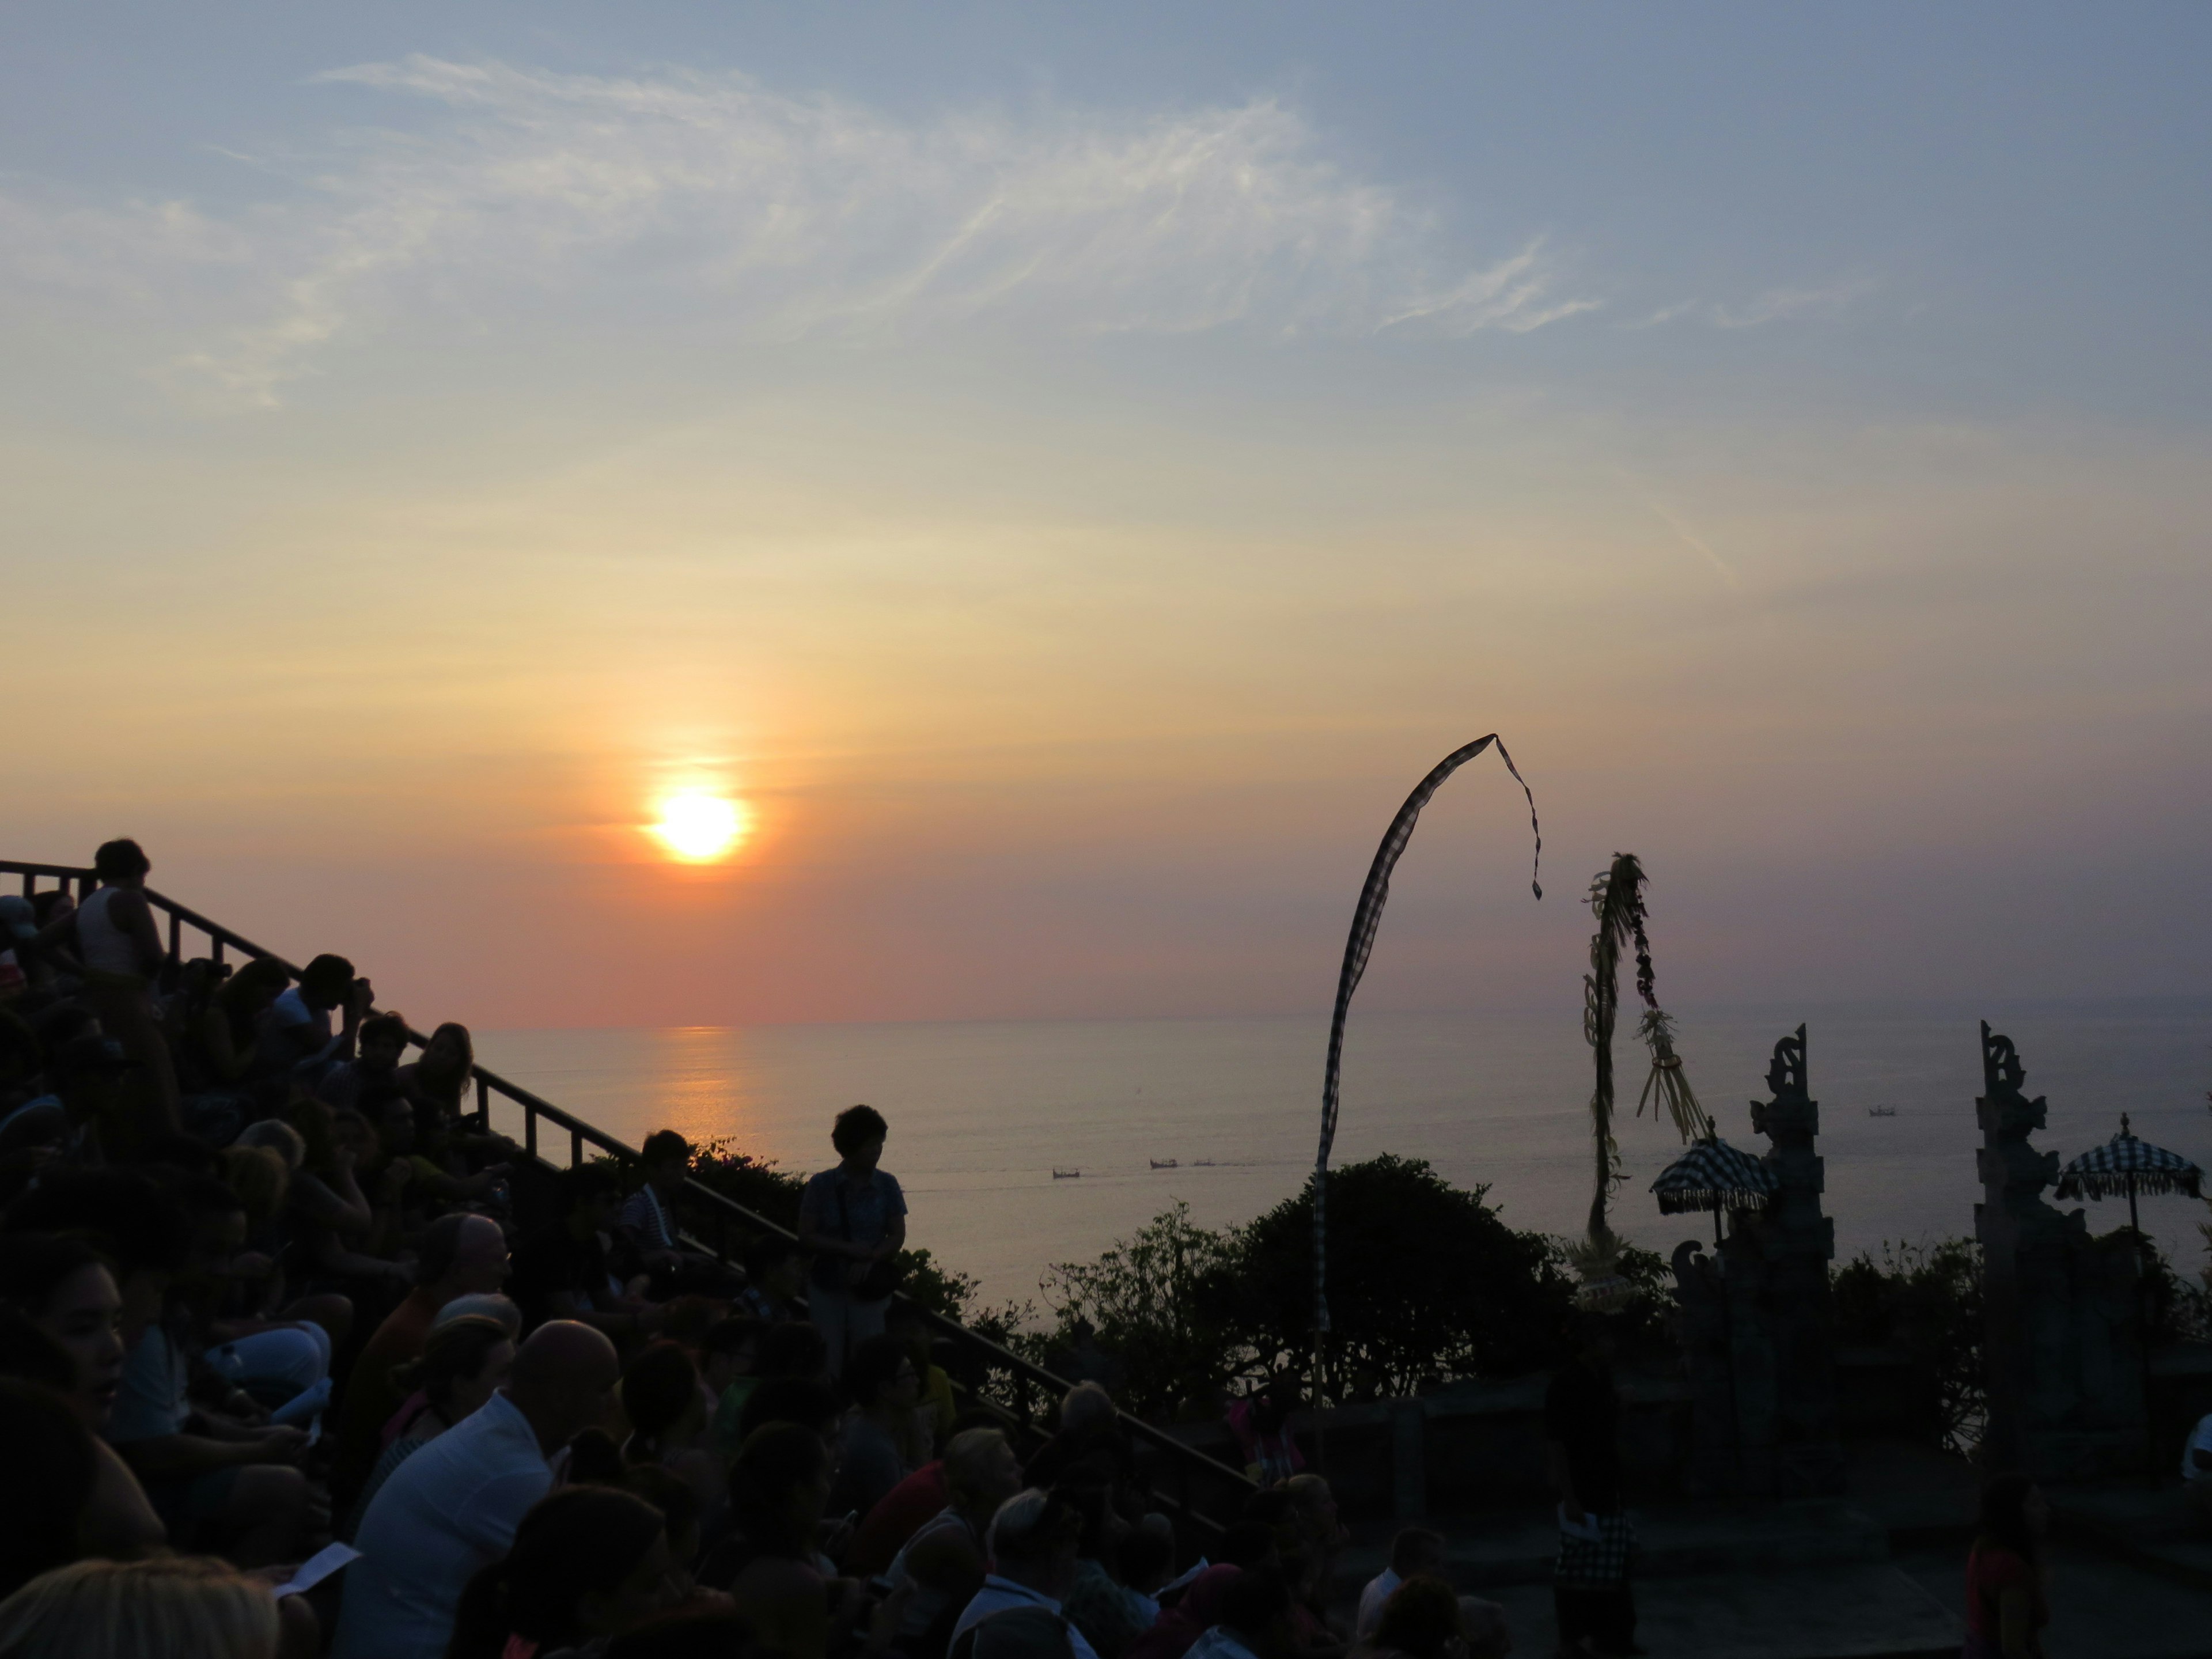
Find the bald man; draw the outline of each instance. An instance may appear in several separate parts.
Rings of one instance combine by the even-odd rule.
[[[476,1571],[506,1555],[522,1517],[554,1483],[550,1460],[586,1427],[605,1421],[613,1412],[620,1366],[616,1350],[605,1334],[575,1322],[552,1322],[540,1327],[519,1348],[507,1382],[485,1406],[404,1462],[374,1497],[354,1542],[365,1556],[348,1570],[332,1659],[443,1659],[463,1591]]]
[[[416,1286],[383,1321],[364,1346],[351,1372],[337,1420],[337,1453],[331,1480],[342,1497],[349,1497],[364,1483],[383,1448],[381,1431],[405,1398],[393,1377],[394,1370],[422,1357],[431,1326],[442,1307],[459,1296],[497,1292],[508,1276],[510,1262],[503,1233],[497,1223],[479,1214],[455,1213],[440,1217],[424,1232],[416,1271]]]

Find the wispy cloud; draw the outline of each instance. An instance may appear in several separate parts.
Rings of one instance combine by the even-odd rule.
[[[1741,586],[1739,572],[1713,548],[1710,543],[1692,532],[1679,518],[1655,501],[1646,501],[1650,510],[1668,527],[1680,541],[1707,560],[1719,575],[1724,586],[1735,590]]]
[[[680,71],[609,78],[416,57],[331,71],[319,79],[392,94],[430,112],[410,129],[354,134],[337,155],[291,161],[292,194],[218,224],[181,204],[118,213],[100,236],[136,235],[135,269],[185,256],[185,231],[152,222],[178,216],[251,273],[253,303],[181,356],[179,368],[246,400],[266,403],[328,343],[433,306],[489,313],[517,288],[584,293],[613,283],[712,307],[724,323],[768,337],[885,337],[975,321],[1082,331],[1188,332],[1237,325],[1273,335],[1532,331],[1598,303],[1565,290],[1559,261],[1533,233],[1509,247],[1471,251],[1433,207],[1345,170],[1300,113],[1274,100],[1130,117],[1057,109],[957,112],[914,121],[834,98],[791,96],[744,76]],[[47,267],[85,255],[84,228],[47,215],[36,228]]]
[[[1880,286],[1871,276],[1856,276],[1812,287],[1778,287],[1765,290],[1747,301],[1735,305],[1686,301],[1663,306],[1620,325],[1633,329],[1655,327],[1685,319],[1719,329],[1741,330],[1790,319],[1837,314]]]

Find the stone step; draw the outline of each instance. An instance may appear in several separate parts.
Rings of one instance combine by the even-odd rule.
[[[1799,1567],[1745,1574],[1691,1576],[1638,1581],[1634,1586],[1638,1616],[1637,1640],[1656,1659],[1957,1659],[1964,1638],[1963,1622],[1935,1596],[1888,1562],[1845,1562],[1822,1568]],[[1534,1584],[1512,1584],[1475,1592],[1504,1606],[1516,1656],[1546,1656],[1557,1650],[1557,1632],[1550,1590]]]
[[[1889,1551],[1886,1528],[1859,1508],[1841,1499],[1808,1499],[1767,1505],[1698,1504],[1644,1511],[1631,1509],[1638,1527],[1637,1575],[1654,1578],[1884,1561]],[[1559,1542],[1554,1518],[1522,1516],[1437,1524],[1447,1539],[1447,1575],[1455,1584],[1474,1594],[1492,1585],[1548,1584]],[[1356,1598],[1360,1588],[1388,1564],[1386,1542],[1348,1550],[1338,1564],[1333,1591],[1336,1599]]]

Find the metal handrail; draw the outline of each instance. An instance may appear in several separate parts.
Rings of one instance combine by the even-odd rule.
[[[523,1109],[526,1152],[551,1168],[538,1149],[538,1119],[545,1119],[570,1135],[570,1167],[584,1162],[586,1145],[627,1163],[642,1163],[639,1150],[481,1065],[471,1066],[477,1093],[477,1121],[489,1131],[489,1095],[496,1093]],[[1157,1492],[1190,1518],[1212,1527],[1220,1525],[1191,1506],[1188,1488],[1194,1474],[1231,1483],[1231,1490],[1246,1493],[1257,1489],[1246,1474],[1116,1407],[1117,1426],[1125,1433],[1168,1455],[1177,1467],[1182,1491],[1178,1499]],[[1024,1401],[1030,1386],[1052,1395],[1064,1395],[1072,1383],[960,1322],[901,1297],[931,1330],[953,1341],[991,1369],[1002,1370],[1020,1386]],[[143,890],[148,902],[168,916],[168,953],[181,961],[182,929],[187,926],[208,936],[217,963],[230,947],[252,958],[272,960],[297,979],[301,969],[275,952],[150,888]],[[714,1211],[720,1219],[798,1243],[797,1233],[690,1176],[685,1194]],[[81,900],[97,888],[97,873],[85,867],[0,860],[0,872],[21,875],[23,894],[32,896],[40,878],[55,879],[64,891],[74,883]],[[729,1253],[719,1244],[691,1237],[702,1250],[726,1261]],[[406,1034],[411,1045],[427,1046],[428,1039],[410,1027]]]

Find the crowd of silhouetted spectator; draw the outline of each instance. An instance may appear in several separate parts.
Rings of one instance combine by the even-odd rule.
[[[1181,1540],[1140,1484],[1111,1398],[1094,1382],[1073,1389],[1042,1445],[1011,1437],[1006,1417],[955,1390],[921,1321],[895,1296],[907,1208],[897,1181],[878,1167],[889,1126],[866,1105],[837,1115],[834,1164],[806,1185],[797,1241],[764,1231],[734,1264],[692,1246],[684,1220],[693,1148],[671,1130],[648,1137],[637,1167],[603,1160],[554,1170],[475,1116],[470,1032],[445,1024],[420,1043],[343,957],[316,956],[296,977],[270,959],[177,961],[166,948],[136,843],[100,847],[95,888],[0,898],[0,1456],[12,1493],[0,1510],[0,1656],[115,1659],[442,1659],[738,1656],[790,1659],[1334,1659],[1356,1642],[1419,1659],[1479,1659],[1504,1639],[1432,1577],[1411,1571],[1358,1632],[1328,1623],[1329,1577],[1345,1537],[1325,1482],[1283,1462],[1225,1534]],[[1256,1430],[1279,1457],[1279,1422]]]

